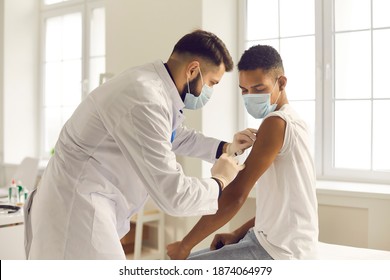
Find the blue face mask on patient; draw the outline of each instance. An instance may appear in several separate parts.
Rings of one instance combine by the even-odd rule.
[[[265,117],[271,112],[272,112],[276,109],[277,105],[277,100],[278,100],[280,96],[280,91],[278,98],[275,103],[271,105],[270,103],[272,91],[273,91],[278,80],[277,80],[273,88],[270,93],[252,94],[246,94],[242,95],[245,106],[249,114],[256,119],[261,119]]]

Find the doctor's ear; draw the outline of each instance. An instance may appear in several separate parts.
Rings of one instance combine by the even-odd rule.
[[[198,61],[194,60],[195,61],[191,61],[187,66],[186,70],[186,74],[187,78],[191,80],[197,76],[199,72],[200,63]]]
[[[287,82],[287,77],[283,75],[281,76],[280,76],[278,80],[279,90],[282,91],[285,89]]]

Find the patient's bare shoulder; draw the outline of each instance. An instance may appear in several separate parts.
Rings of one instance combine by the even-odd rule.
[[[258,139],[260,143],[265,144],[268,146],[277,148],[277,147],[281,148],[283,144],[284,137],[286,128],[286,121],[283,119],[277,116],[272,116],[265,119],[264,120],[261,124],[258,131],[256,143]]]

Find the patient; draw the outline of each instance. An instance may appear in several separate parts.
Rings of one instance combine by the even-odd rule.
[[[203,216],[183,240],[167,245],[168,254],[171,259],[186,259],[195,245],[225,224],[236,214],[243,204],[252,188],[256,185],[256,216],[231,233],[219,234],[215,236],[210,248],[190,255],[189,259],[311,259],[316,258],[318,239],[317,199],[315,189],[315,170],[309,147],[309,132],[306,124],[288,103],[286,92],[287,79],[285,75],[281,57],[275,49],[269,46],[257,45],[244,52],[238,64],[239,76],[239,83],[246,109],[253,117],[263,120],[258,131],[257,138],[249,155],[245,162],[246,167],[223,192],[219,201],[219,209],[215,215]]]

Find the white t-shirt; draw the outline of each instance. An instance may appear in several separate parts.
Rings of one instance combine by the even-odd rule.
[[[316,178],[313,160],[310,153],[308,128],[306,124],[293,109],[290,105],[286,104],[280,110],[271,113],[266,117],[277,116],[286,121],[285,135],[283,145],[274,161],[265,173],[261,176],[256,185],[256,218],[254,231],[260,243],[273,259],[315,259],[318,239],[318,224],[317,201],[315,187]]]

